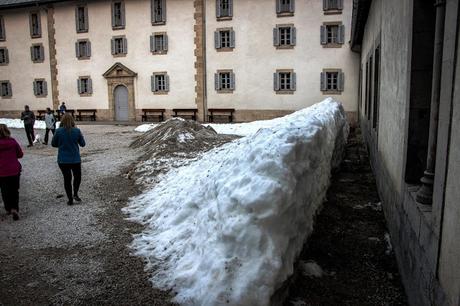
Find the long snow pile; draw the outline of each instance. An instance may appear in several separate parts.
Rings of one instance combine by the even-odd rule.
[[[18,119],[0,118],[0,124],[4,124],[7,125],[8,128],[16,128],[21,129],[19,128],[24,128],[24,124],[22,120]],[[41,120],[36,120],[34,126],[35,129],[45,129],[46,127],[45,122]]]
[[[136,236],[133,243],[136,254],[145,257],[155,287],[176,291],[175,301],[187,305],[268,305],[273,294],[293,272],[293,265],[313,227],[314,216],[324,199],[328,186],[331,169],[338,161],[344,146],[348,131],[344,111],[341,105],[329,98],[320,103],[277,120],[275,125],[207,152],[199,160],[181,168],[172,170],[153,189],[133,199],[125,210],[133,220],[143,223],[146,227],[143,233]]]

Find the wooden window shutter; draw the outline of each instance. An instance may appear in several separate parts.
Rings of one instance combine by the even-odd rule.
[[[38,96],[36,95],[38,95],[37,86],[37,81],[33,81],[33,89],[34,95]]]
[[[10,82],[9,81],[7,82],[8,96],[12,96],[12,87]]]
[[[168,51],[168,35],[166,34],[165,33],[163,37],[164,41],[163,46],[164,47],[164,51]]]
[[[86,5],[84,8],[84,31],[88,31],[89,29],[89,21],[88,12],[88,8]]]
[[[115,10],[115,2],[112,2],[111,8],[112,14],[112,27],[116,27],[116,23]]]
[[[215,47],[216,49],[220,49],[221,47],[220,31],[215,31],[214,35],[215,41]]]
[[[339,25],[338,28],[338,43],[340,44],[344,44],[345,27],[344,25]]]
[[[276,2],[276,12],[277,14],[281,13],[281,0],[275,0]]]
[[[156,36],[152,35],[150,37],[150,51],[153,52],[155,51],[155,37]]]
[[[121,3],[121,26],[124,27],[125,27],[126,23],[125,8],[125,4],[123,0]]]
[[[31,59],[32,61],[36,61],[34,52],[34,48],[32,45],[30,48],[31,55]]]
[[[43,81],[42,85],[43,83],[43,94],[45,97],[48,93],[47,88],[47,82],[45,81]]]
[[[165,85],[165,91],[168,92],[169,92],[170,85],[169,82],[169,75],[165,74],[167,75],[164,75]]]
[[[151,77],[151,91],[154,92],[155,92],[155,75],[154,73]]]
[[[280,89],[279,75],[276,71],[273,76],[274,76],[274,89],[275,91],[279,91]]]
[[[338,2],[338,8],[339,10],[343,10],[343,0],[337,0]]]
[[[8,49],[5,48],[4,51],[5,63],[9,63],[9,54]]]
[[[81,79],[77,79],[77,86],[78,94],[82,94],[82,92]]]
[[[320,41],[321,45],[323,45],[327,44],[327,30],[326,26],[322,25],[320,28]]]
[[[326,91],[327,89],[327,79],[326,79],[327,77],[325,72],[321,72],[320,77],[320,90],[322,91]]]
[[[221,12],[221,0],[216,0],[216,16],[217,18],[221,17],[222,13]]]
[[[91,43],[92,42],[88,41],[86,43],[86,53],[87,51],[86,55],[87,57],[91,57]]]
[[[79,58],[81,57],[79,45],[79,44],[78,40],[75,44],[76,57]]]
[[[90,78],[88,78],[88,93],[91,94],[92,94],[92,79]]]
[[[232,30],[230,32],[230,47],[233,48],[235,47],[235,32],[236,31]]]
[[[4,20],[3,16],[0,16],[0,40],[4,40],[6,39],[5,30]]]
[[[343,91],[344,89],[344,74],[343,72],[339,72],[338,75],[338,89],[339,91]]]
[[[126,54],[128,53],[128,51],[127,40],[124,36],[122,39],[123,47],[123,52],[121,53]]]
[[[230,89],[233,90],[235,89],[235,75],[232,71],[230,74]]]
[[[233,0],[228,0],[228,4],[229,8],[228,6],[229,17],[232,17],[233,15]]]
[[[297,45],[296,44],[296,28],[294,27],[290,27],[291,37],[290,45],[291,44],[293,46]]]
[[[215,90],[218,91],[220,90],[220,78],[219,73],[215,73],[214,75],[215,83]]]
[[[323,0],[323,10],[326,11],[329,9],[329,1],[327,0]]]
[[[75,7],[75,20],[76,30],[77,34],[81,30],[79,24],[80,26],[79,19],[79,7],[77,7],[79,6]]]
[[[294,13],[295,11],[295,0],[290,0],[289,5],[289,12]]]
[[[278,46],[280,45],[279,38],[279,29],[275,27],[274,29],[273,27],[273,42],[274,46]]]
[[[44,47],[43,45],[40,45],[40,50],[39,59],[40,61],[44,61],[45,56]]]
[[[294,91],[296,90],[296,73],[292,72],[291,75],[291,87],[290,89]]]
[[[166,22],[167,16],[166,10],[167,8],[166,4],[166,0],[160,0],[161,2],[161,20],[162,22]]]
[[[115,45],[115,40],[113,37],[111,40],[111,49],[112,55],[115,55],[116,54]]]

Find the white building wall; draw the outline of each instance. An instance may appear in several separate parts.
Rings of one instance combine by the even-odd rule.
[[[276,13],[275,0],[260,0],[256,1],[234,0],[232,21],[216,21],[216,0],[207,0],[206,4],[207,104],[209,108],[224,107],[253,110],[257,109],[268,110],[296,110],[313,104],[327,97],[320,90],[320,74],[324,68],[340,68],[345,74],[345,87],[343,93],[332,96],[343,103],[346,111],[357,112],[357,95],[359,67],[359,55],[351,51],[349,45],[351,24],[352,0],[345,0],[342,14],[324,15],[322,1],[296,1],[294,17],[277,17]],[[341,21],[345,26],[345,44],[340,48],[324,48],[320,43],[320,27],[323,22]],[[292,24],[297,28],[297,43],[294,49],[280,50],[273,46],[273,29],[278,24]],[[273,73],[278,69],[293,69],[297,77],[297,89],[293,95],[276,94],[273,88]],[[214,30],[224,27],[232,27],[235,32],[235,49],[231,52],[217,52],[214,46]],[[232,69],[235,74],[235,89],[232,94],[216,92],[214,88],[214,73],[221,69]]]
[[[43,109],[47,107],[52,107],[51,84],[49,57],[47,20],[46,10],[40,9],[42,38],[31,38],[29,27],[29,12],[38,10],[34,8],[27,9],[4,11],[0,13],[4,19],[6,36],[6,40],[0,42],[0,47],[7,47],[9,54],[9,61],[8,65],[0,66],[0,80],[9,80],[11,84],[13,94],[11,98],[0,98],[0,111],[15,111],[22,110],[27,103],[32,110]],[[47,80],[48,96],[39,98],[35,97],[33,89],[33,82],[35,78]],[[43,44],[45,55],[44,62],[38,63],[32,63],[30,48],[34,43],[39,43]]]

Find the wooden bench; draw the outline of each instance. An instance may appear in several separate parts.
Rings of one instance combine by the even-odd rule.
[[[76,118],[75,117],[75,110],[71,109],[68,109],[64,112],[66,113],[70,113],[72,117]],[[62,114],[60,114],[60,117],[62,117]]]
[[[227,120],[231,123],[232,121],[233,123],[233,114],[235,111],[235,109],[227,108],[209,108],[208,110],[210,114],[208,114],[209,122],[214,122],[215,119],[220,118]]]
[[[165,109],[142,109],[143,114],[141,120],[144,121],[149,121],[149,119],[157,119],[159,123],[160,122],[164,121],[164,115]]]
[[[173,117],[180,117],[186,119],[196,120],[197,116],[196,115],[198,111],[197,109],[179,109],[177,108],[172,110],[174,113]]]
[[[44,120],[45,114],[48,112],[45,110],[37,110],[38,115],[36,117],[37,120]]]
[[[92,121],[96,121],[96,114],[97,110],[95,109],[78,109],[77,112],[76,120],[78,121],[82,121],[86,118],[87,118]],[[65,111],[68,112],[69,112],[69,110]]]

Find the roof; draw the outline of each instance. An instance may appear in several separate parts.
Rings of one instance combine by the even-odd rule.
[[[370,7],[373,0],[353,0],[352,24],[351,33],[351,47],[352,51],[360,52],[361,48],[361,45],[368,16]]]
[[[31,6],[36,6],[41,5],[58,2],[68,1],[70,0],[0,0],[0,9],[9,8],[15,8]]]

